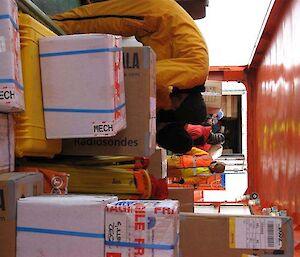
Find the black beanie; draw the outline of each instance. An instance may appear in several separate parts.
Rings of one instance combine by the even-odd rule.
[[[185,153],[191,150],[193,143],[191,136],[185,131],[184,126],[177,123],[170,123],[158,131],[156,135],[157,144],[161,146],[161,147],[174,153]]]
[[[180,123],[182,123],[198,125],[202,123],[206,120],[207,114],[207,112],[206,105],[202,96],[200,92],[195,92],[197,93],[190,93],[177,109],[175,111],[176,120]]]

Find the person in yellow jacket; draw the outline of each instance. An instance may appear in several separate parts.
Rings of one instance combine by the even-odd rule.
[[[204,121],[207,113],[205,104],[201,94],[204,90],[204,84],[208,76],[209,62],[207,46],[203,37],[197,26],[191,16],[174,0],[107,0],[82,6],[66,12],[51,17],[67,34],[86,33],[103,33],[120,35],[126,37],[133,36],[145,46],[150,46],[156,54],[157,60],[156,66],[157,98],[157,110],[173,110],[168,117],[169,121],[174,121],[182,123],[199,124]]]

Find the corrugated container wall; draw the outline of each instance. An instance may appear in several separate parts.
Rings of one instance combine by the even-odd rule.
[[[295,225],[300,223],[300,113],[300,0],[275,0],[272,9],[252,60],[247,76],[248,99],[249,107],[248,111],[249,133],[248,137],[249,157],[249,190],[258,192],[262,201],[262,206],[277,206],[281,209],[288,209],[288,215],[293,216]]]

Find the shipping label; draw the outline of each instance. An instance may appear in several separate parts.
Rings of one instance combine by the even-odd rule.
[[[282,246],[282,221],[277,218],[230,218],[229,223],[229,248],[252,249],[280,249]]]

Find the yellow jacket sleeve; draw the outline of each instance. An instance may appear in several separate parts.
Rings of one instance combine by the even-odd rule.
[[[208,50],[204,39],[196,24],[188,13],[174,0],[109,0],[80,7],[64,13],[53,16],[53,20],[67,33],[71,34],[78,33],[102,33],[122,35],[126,37],[133,36],[144,45],[150,46],[156,54],[157,58],[157,108],[170,108],[169,92],[171,87],[175,86],[179,88],[191,88],[197,85],[203,84],[207,78],[209,65]]]

